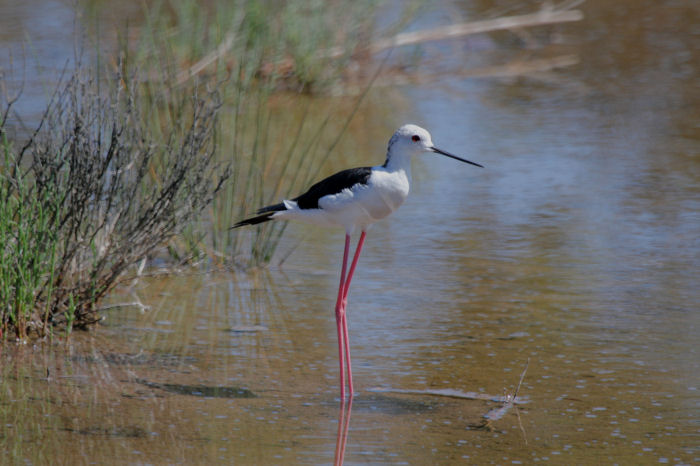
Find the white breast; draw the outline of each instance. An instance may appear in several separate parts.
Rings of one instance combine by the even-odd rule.
[[[403,170],[399,171],[389,172],[380,168],[374,171],[368,181],[367,188],[364,192],[358,194],[358,199],[373,221],[376,221],[386,217],[400,207],[407,197],[409,192],[409,180],[407,175]]]

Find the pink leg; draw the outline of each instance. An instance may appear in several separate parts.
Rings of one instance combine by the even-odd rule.
[[[341,303],[342,309],[341,313],[342,317],[342,329],[343,333],[348,380],[350,398],[354,394],[353,388],[351,362],[349,342],[349,336],[347,324],[346,310],[349,287],[365,240],[366,232],[363,231],[358,242],[350,269],[344,283],[343,294]]]
[[[343,300],[345,292],[345,277],[350,245],[350,235],[346,234],[343,260],[337,301],[335,310],[338,339],[339,351],[340,377],[340,392],[341,400],[343,400],[345,396],[344,365],[344,345],[344,339],[346,332],[344,332],[344,313]]]
[[[363,231],[358,242],[357,246],[345,284],[343,295],[343,299],[346,303],[349,288],[356,266],[358,262],[359,258],[365,239],[366,235],[366,231]]]

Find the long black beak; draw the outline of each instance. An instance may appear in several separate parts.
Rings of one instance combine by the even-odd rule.
[[[435,147],[433,147],[430,149],[434,152],[460,161],[466,163],[479,167],[484,168],[483,166],[479,164],[462,158],[441,150]]]

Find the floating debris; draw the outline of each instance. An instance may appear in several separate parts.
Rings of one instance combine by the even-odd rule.
[[[382,393],[395,393],[417,395],[422,395],[439,396],[463,399],[479,400],[506,403],[510,398],[508,395],[498,396],[475,392],[467,392],[451,389],[414,390],[406,389],[397,389],[377,387],[367,390],[371,392]],[[511,403],[523,404],[529,401],[513,397]]]

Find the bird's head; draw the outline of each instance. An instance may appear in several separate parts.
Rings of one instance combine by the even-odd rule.
[[[405,124],[397,130],[389,141],[388,150],[389,158],[393,155],[413,156],[422,153],[436,153],[470,164],[481,167],[483,166],[436,148],[433,144],[430,133],[425,129],[413,124]]]

